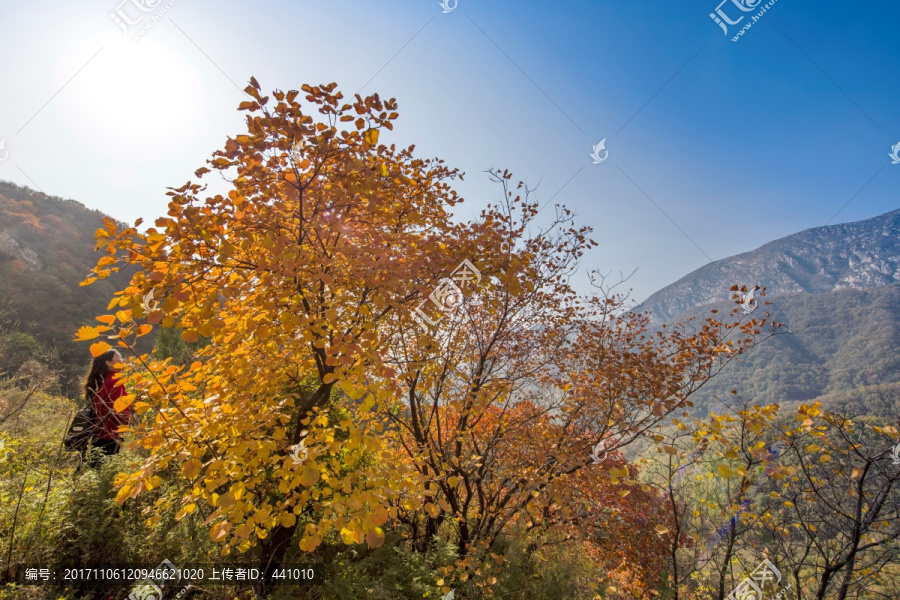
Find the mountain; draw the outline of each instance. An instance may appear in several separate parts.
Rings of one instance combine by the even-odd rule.
[[[785,325],[792,332],[771,337],[740,357],[701,390],[695,401],[698,406],[712,407],[717,398],[727,397],[732,389],[737,389],[742,396],[763,404],[778,403],[789,407],[818,400],[827,406],[852,413],[897,416],[900,412],[900,282],[869,289],[845,289],[817,294],[788,294],[766,299],[772,304],[759,307],[751,316],[759,318],[768,311],[773,319]],[[692,316],[704,316],[714,309],[719,311],[718,316],[729,314],[735,305],[727,301],[693,309],[673,318],[672,323],[683,322]]]
[[[900,224],[900,209],[865,221],[810,229],[769,243],[753,251],[718,261],[695,271],[650,296],[635,312],[653,311],[652,327],[683,322],[692,317],[705,317],[716,309],[720,318],[735,308],[729,289],[733,283],[767,286],[766,306],[760,301],[753,318],[769,312],[772,319],[785,324],[792,333],[772,337],[742,356],[702,390],[695,400],[699,407],[711,409],[718,398],[727,398],[731,389],[759,403],[778,403],[788,407],[820,400],[825,406],[852,413],[896,417],[900,412]]]
[[[59,354],[56,366],[61,369],[63,393],[70,396],[78,395],[78,387],[87,370],[91,358],[86,344],[72,341],[78,326],[95,323],[94,316],[107,313],[107,307],[116,290],[125,288],[134,269],[122,271],[86,287],[78,286],[95,265],[101,253],[94,252],[94,231],[102,226],[103,212],[89,209],[79,202],[46,195],[9,182],[0,181],[0,320],[6,340],[15,340],[14,347],[20,349],[30,347],[22,337],[32,336],[44,350],[55,349]],[[10,343],[2,346],[9,352]],[[16,337],[9,338],[14,330]]]
[[[636,308],[637,312],[652,311],[652,323],[667,322],[693,308],[731,298],[730,286],[735,284],[766,287],[769,298],[777,295],[802,293],[816,294],[845,289],[866,289],[900,282],[900,209],[868,220],[809,229],[766,244],[755,250],[707,264],[650,296]]]

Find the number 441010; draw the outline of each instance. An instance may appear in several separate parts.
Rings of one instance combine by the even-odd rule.
[[[314,579],[314,569],[310,568],[282,568],[273,570],[272,578],[275,579],[309,581]]]

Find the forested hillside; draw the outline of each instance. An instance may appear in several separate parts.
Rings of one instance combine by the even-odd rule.
[[[742,356],[698,395],[698,404],[707,408],[715,397],[724,395],[736,388],[746,397],[760,403],[777,403],[790,407],[819,400],[825,406],[850,413],[892,417],[900,413],[900,284],[868,289],[846,289],[819,294],[798,294],[764,297],[771,305],[760,305],[750,316],[759,318],[767,310],[776,321],[786,324],[792,333],[771,338]],[[735,305],[724,302],[693,309],[675,318],[673,322],[684,322],[691,316],[709,314],[709,310],[730,311]]]
[[[92,286],[78,286],[96,264],[99,254],[94,251],[94,231],[101,226],[102,212],[89,209],[79,202],[46,195],[8,182],[0,182],[0,317],[7,331],[15,331],[0,340],[0,353],[8,357],[3,366],[9,368],[34,355],[55,351],[57,356],[47,362],[60,370],[60,381],[65,395],[77,394],[77,384],[90,360],[86,346],[72,341],[79,326],[93,323],[95,316],[104,312],[115,291],[127,285],[132,269],[124,270]]]

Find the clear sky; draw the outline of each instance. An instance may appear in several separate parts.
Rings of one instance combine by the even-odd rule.
[[[446,14],[437,0],[406,1],[310,0],[245,2],[200,0],[99,0],[23,2],[0,1],[0,36],[2,40],[0,112],[0,178],[80,201],[124,221],[152,221],[167,210],[166,186],[181,186],[227,138],[243,131],[243,116],[236,109],[251,74],[267,91],[335,81],[347,97],[358,91],[398,98],[400,118],[393,132],[383,132],[381,143],[415,144],[420,157],[439,157],[467,173],[456,189],[467,199],[455,212],[460,216],[474,215],[499,192],[482,172],[489,167],[505,168],[537,188],[536,198],[573,207],[582,222],[593,225],[599,246],[586,256],[583,267],[637,274],[628,282],[637,301],[710,261],[745,252],[790,233],[826,224],[866,219],[897,208],[900,168],[888,155],[900,139],[900,4],[883,0],[863,3],[805,0],[750,0],[683,0],[678,2],[608,0],[550,2],[447,0]],[[709,15],[718,9],[731,22],[727,36]],[[604,162],[593,164],[592,147],[605,138]],[[747,23],[753,23],[736,42],[731,40]]]

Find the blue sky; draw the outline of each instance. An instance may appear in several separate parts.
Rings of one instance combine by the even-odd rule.
[[[499,193],[482,172],[489,167],[505,168],[537,188],[536,198],[575,208],[581,222],[594,226],[598,247],[585,256],[583,267],[635,274],[628,283],[637,301],[708,262],[746,251],[793,232],[826,224],[866,219],[897,208],[900,168],[887,155],[900,140],[899,5],[883,0],[859,3],[778,0],[735,42],[730,40],[766,2],[742,0],[754,10],[745,13],[729,0],[720,8],[732,20],[744,17],[726,36],[710,17],[720,1],[638,2],[619,0],[559,3],[461,0],[446,14],[437,0],[376,2],[307,0],[257,2],[177,0],[138,41],[130,41],[108,15],[119,8],[132,19],[157,13],[167,2],[144,14],[129,0],[22,3],[0,0],[0,39],[5,40],[0,72],[0,139],[6,139],[0,178],[76,200],[125,221],[152,220],[166,212],[166,186],[181,186],[228,137],[243,131],[243,118],[236,109],[251,74],[269,91],[335,81],[347,97],[358,91],[398,98],[400,119],[380,142],[415,146],[419,157],[438,157],[467,173],[456,188],[467,200],[455,210],[460,217],[475,215]],[[608,159],[593,165],[591,147],[605,137]]]

